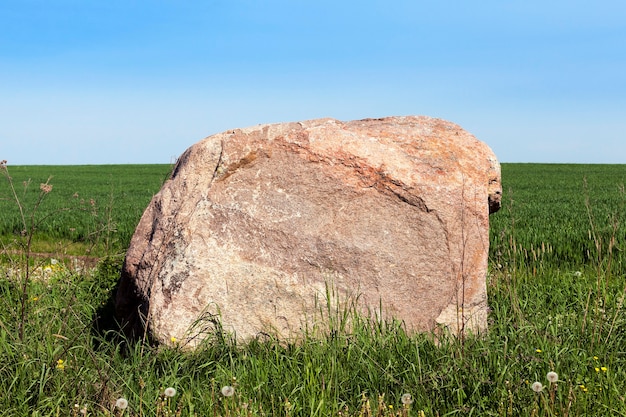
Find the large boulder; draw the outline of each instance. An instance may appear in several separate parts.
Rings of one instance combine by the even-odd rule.
[[[267,333],[282,338],[298,337],[304,329],[319,324],[320,311],[343,302],[365,315],[401,320],[409,332],[446,328],[454,333],[466,331],[479,332],[486,328],[486,280],[489,239],[489,214],[500,208],[500,166],[490,148],[455,124],[439,119],[411,116],[341,122],[331,119],[263,125],[212,135],[189,148],[179,159],[170,178],[145,210],[127,252],[116,300],[116,313],[129,333],[140,336],[146,329],[155,340],[165,344],[173,340],[195,346],[208,332],[218,329],[233,333],[239,341]]]

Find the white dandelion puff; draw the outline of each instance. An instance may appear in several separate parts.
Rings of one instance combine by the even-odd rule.
[[[176,390],[176,389],[172,387],[169,387],[164,390],[164,394],[165,396],[170,398],[175,396],[177,391]]]
[[[540,382],[536,381],[531,385],[532,390],[537,393],[541,392],[543,388],[543,386]]]
[[[116,400],[115,407],[121,410],[125,410],[128,406],[128,401],[124,398],[119,398]]]
[[[552,383],[556,383],[558,380],[558,375],[556,372],[552,371],[551,371],[547,373],[546,377],[548,381]]]
[[[407,405],[409,405],[413,403],[413,399],[411,395],[412,394],[406,393],[401,396],[401,400],[402,404]]]
[[[226,397],[230,397],[234,395],[235,390],[234,387],[227,385],[221,388],[221,394]]]

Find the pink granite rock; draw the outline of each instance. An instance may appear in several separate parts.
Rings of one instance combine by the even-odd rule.
[[[216,324],[243,341],[263,333],[291,339],[319,319],[320,305],[352,302],[362,314],[402,320],[409,332],[447,328],[452,332],[485,330],[487,313],[486,280],[489,239],[489,214],[500,208],[500,166],[490,148],[454,123],[427,117],[391,117],[344,122],[328,119],[258,126],[219,133],[196,143],[181,156],[172,175],[144,212],[127,252],[116,303],[117,314],[131,333],[143,332],[143,322],[157,342],[168,343],[173,338],[194,347]]]

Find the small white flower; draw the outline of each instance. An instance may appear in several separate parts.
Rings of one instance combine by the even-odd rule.
[[[222,395],[226,397],[230,397],[234,395],[235,390],[234,387],[230,386],[227,385],[227,386],[222,387],[221,392]]]
[[[169,387],[164,390],[164,394],[166,397],[170,397],[170,398],[175,396],[176,394],[176,389],[172,387]]]
[[[554,383],[558,381],[558,375],[555,371],[551,371],[547,373],[546,377],[549,382]]]
[[[536,381],[531,386],[532,390],[537,393],[541,392],[543,388],[543,386],[540,382]]]
[[[406,393],[401,396],[401,400],[402,404],[407,405],[409,405],[413,403],[413,400],[411,395],[412,394]]]
[[[125,410],[128,406],[128,401],[124,398],[121,398],[117,399],[115,404],[116,408],[120,409],[121,410]]]

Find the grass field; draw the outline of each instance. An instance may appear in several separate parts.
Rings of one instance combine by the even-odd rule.
[[[493,261],[511,262],[513,257],[509,252],[514,242],[519,252],[516,260],[539,267],[543,264],[565,268],[574,268],[597,263],[599,257],[604,258],[607,254],[612,237],[618,238],[616,255],[621,263],[615,265],[617,271],[623,271],[623,243],[626,237],[626,225],[622,218],[626,213],[626,194],[623,187],[626,182],[626,165],[514,164],[503,164],[502,169],[504,199],[502,211],[491,217],[490,248]]]
[[[172,167],[168,165],[101,165],[93,166],[9,166],[16,193],[26,208],[33,208],[40,195],[40,184],[48,182],[53,185],[53,191],[47,194],[37,213],[37,218],[42,219],[37,225],[34,252],[52,252],[56,251],[101,256],[114,251],[123,251],[127,246],[143,211],[169,174]],[[0,241],[8,243],[25,228],[8,183],[4,180],[0,187]]]
[[[492,216],[489,291],[490,314],[488,335],[435,342],[430,335],[407,336],[399,323],[372,323],[356,317],[348,322],[340,311],[327,337],[309,335],[297,346],[264,339],[240,347],[223,335],[216,335],[194,354],[142,344],[127,344],[100,319],[110,316],[110,304],[125,247],[142,212],[169,172],[170,166],[8,167],[25,214],[23,222],[7,180],[0,183],[0,234],[3,256],[0,273],[0,416],[132,415],[231,416],[459,416],[626,416],[626,333],[624,251],[626,228],[621,217],[624,212],[626,173],[625,165],[571,165],[503,164],[504,209]],[[54,262],[55,255],[69,253],[101,257],[95,271],[78,270],[69,262]],[[25,260],[21,251],[32,234],[31,250],[56,254]],[[120,397],[129,401],[124,410],[114,405]],[[559,373],[554,383],[546,378],[549,371]],[[52,190],[39,186],[51,176]],[[532,389],[534,381],[544,385],[538,393]],[[174,397],[164,395],[167,387],[175,388]],[[24,193],[22,182],[31,180]]]

